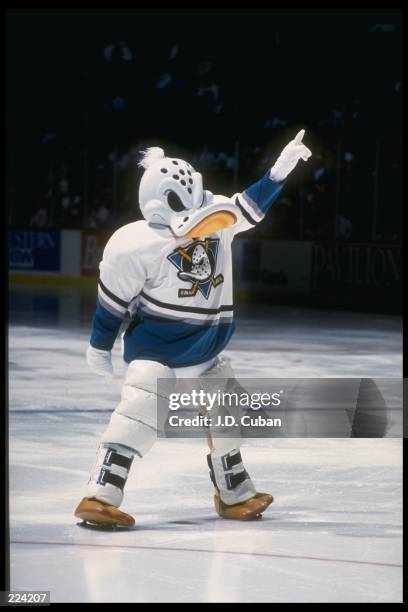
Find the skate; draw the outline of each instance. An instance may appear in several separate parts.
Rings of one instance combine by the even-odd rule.
[[[225,519],[246,521],[251,520],[258,520],[262,518],[262,512],[264,512],[273,501],[273,496],[265,493],[256,493],[254,497],[244,502],[231,505],[225,504],[221,499],[217,489],[214,495],[214,502],[215,508],[219,516]]]
[[[220,518],[243,521],[262,519],[262,514],[273,501],[273,495],[257,492],[243,464],[239,447],[221,456],[214,456],[212,451],[207,457],[207,461],[210,471],[210,478],[215,488],[214,499],[215,508]]]
[[[135,521],[133,517],[121,511],[116,507],[93,498],[84,497],[76,509],[74,515],[83,520],[83,525],[90,525],[94,527],[106,528],[110,527],[110,528],[118,526],[123,527],[134,527]]]

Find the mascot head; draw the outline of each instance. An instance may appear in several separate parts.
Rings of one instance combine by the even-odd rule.
[[[237,222],[236,209],[229,199],[222,196],[215,196],[210,192],[203,189],[202,175],[198,172],[187,162],[180,159],[166,157],[162,148],[152,147],[143,152],[139,165],[145,169],[139,188],[139,203],[142,214],[149,223],[169,227],[176,237],[198,237],[205,236],[233,225]]]

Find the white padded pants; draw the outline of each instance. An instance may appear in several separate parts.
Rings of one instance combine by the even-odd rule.
[[[95,497],[100,500],[118,507],[123,500],[123,488],[127,478],[129,470],[125,471],[119,466],[106,464],[107,449],[112,449],[121,457],[132,458],[136,455],[142,457],[150,450],[157,438],[158,427],[162,424],[158,423],[157,408],[157,378],[174,378],[174,374],[171,369],[157,362],[145,360],[137,360],[130,363],[127,372],[121,395],[121,400],[112,415],[108,426],[102,437],[97,459],[92,471],[86,492],[86,497]],[[112,474],[120,476],[120,480],[116,478]],[[126,460],[118,460],[126,464]]]

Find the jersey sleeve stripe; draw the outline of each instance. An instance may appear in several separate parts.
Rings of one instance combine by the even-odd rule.
[[[242,193],[241,196],[239,197],[237,197],[235,203],[239,209],[246,221],[252,225],[253,226],[257,225],[261,219],[257,219],[252,216],[248,210],[244,207],[243,202],[245,202],[244,198]],[[240,197],[242,198],[241,202]]]
[[[125,301],[118,297],[107,288],[99,278],[98,282],[99,286],[106,295],[107,296],[112,300],[122,307],[126,309],[127,309],[129,303]]]
[[[249,207],[249,211],[247,212],[252,212],[255,218],[259,221],[263,219],[265,215],[265,213],[260,207],[254,199],[249,195],[248,190],[244,190],[240,195],[243,205]]]
[[[121,319],[125,317],[127,311],[123,308],[118,306],[111,300],[105,296],[100,289],[98,292],[98,297],[99,301],[104,308],[114,316]]]

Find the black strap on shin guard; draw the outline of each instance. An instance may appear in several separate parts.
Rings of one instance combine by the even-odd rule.
[[[237,474],[228,473],[226,474],[225,475],[227,483],[227,488],[229,489],[233,489],[235,488],[241,483],[249,477],[249,476],[245,469]]]
[[[107,447],[103,463],[96,483],[103,485],[110,484],[118,488],[119,488],[122,492],[126,483],[129,471],[133,461],[133,457],[128,457],[119,453],[115,449]],[[121,476],[112,472],[110,468],[115,465],[121,467],[126,471],[126,474]]]
[[[118,488],[123,491],[124,487],[126,483],[126,479],[110,472],[109,470],[102,468],[98,478],[97,483],[103,485],[110,484]]]
[[[232,468],[236,465],[242,463],[242,459],[240,451],[231,456],[222,457],[222,461],[224,468],[224,473],[227,489],[230,490],[235,488],[249,477],[248,473],[244,468],[242,471],[235,474],[232,472]],[[212,482],[216,489],[220,489],[217,484],[211,458],[211,454],[207,454],[207,460],[208,466],[210,470],[209,474]]]
[[[133,461],[133,457],[127,457],[123,455],[118,454],[115,450],[111,449],[107,449],[107,453],[106,453],[104,461],[104,465],[109,466],[113,464],[117,465],[129,471]]]
[[[226,467],[227,470],[231,470],[234,466],[240,464],[238,463],[242,463],[242,459],[240,451],[239,451],[233,455],[227,455],[224,459],[223,457],[223,462]]]

